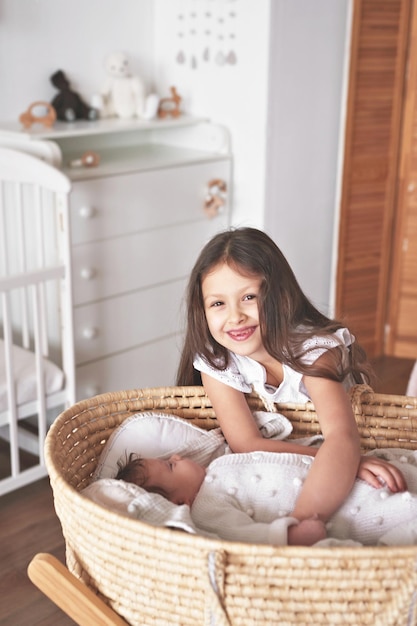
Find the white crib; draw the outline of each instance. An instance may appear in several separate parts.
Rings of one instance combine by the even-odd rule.
[[[62,409],[72,405],[75,400],[75,376],[73,336],[68,196],[71,181],[58,170],[35,156],[6,148],[0,148],[0,429],[0,496],[46,475],[43,451],[44,441],[48,426]]]

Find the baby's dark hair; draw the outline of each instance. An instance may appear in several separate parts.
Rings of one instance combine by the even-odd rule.
[[[307,366],[304,359],[306,355],[305,342],[312,337],[332,335],[345,326],[340,321],[326,317],[312,303],[303,292],[288,262],[273,240],[264,232],[254,228],[245,227],[227,230],[214,236],[202,250],[190,275],[187,294],[187,325],[183,350],[177,375],[177,385],[190,385],[201,384],[201,379],[193,367],[193,361],[196,355],[200,355],[214,368],[224,370],[229,364],[229,354],[227,349],[215,341],[210,332],[206,320],[202,290],[202,281],[218,264],[225,263],[243,275],[260,277],[261,284],[258,302],[260,328],[263,344],[269,354],[279,361],[306,375],[323,377],[342,382],[349,373],[358,382],[370,382],[372,371],[362,347],[354,340],[348,352],[341,349],[327,350],[327,360]]]
[[[120,460],[118,462],[118,471],[115,477],[116,479],[131,483],[144,489],[150,493],[156,493],[168,499],[169,499],[169,495],[161,487],[151,487],[147,485],[148,478],[149,478],[146,466],[145,460],[137,454],[132,452],[127,456],[124,462]]]
[[[142,458],[138,455],[132,452],[126,457],[125,461],[119,460],[117,464],[118,468],[118,471],[115,477],[117,480],[121,480],[132,483],[144,488],[148,477],[147,474],[146,467]]]

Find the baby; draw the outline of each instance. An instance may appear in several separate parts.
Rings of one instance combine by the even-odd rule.
[[[412,452],[400,451],[396,460],[389,459],[404,473],[410,492],[394,493],[384,486],[377,490],[358,478],[345,502],[326,524],[318,518],[298,520],[290,515],[313,460],[312,456],[286,453],[257,452],[225,455],[212,462],[207,469],[190,459],[174,455],[167,460],[144,458],[131,454],[126,465],[120,468],[116,477],[166,497],[171,503],[189,505],[192,519],[197,527],[228,540],[279,545],[311,545],[327,537],[342,540],[350,539],[366,545],[389,544],[402,544],[405,539],[400,528],[405,524],[411,524],[413,536],[406,541],[417,544],[417,461]]]
[[[163,496],[171,502],[178,505],[185,504],[190,506],[193,521],[200,529],[212,532],[225,539],[248,541],[252,540],[241,535],[241,529],[236,527],[236,533],[230,528],[218,528],[213,518],[208,519],[204,511],[200,515],[197,506],[193,506],[201,491],[204,484],[211,485],[210,476],[203,466],[189,459],[174,455],[168,460],[156,459],[145,459],[131,454],[128,462],[125,466],[120,468],[116,478],[133,483],[150,492],[157,493]],[[310,519],[299,522],[294,518],[288,517],[284,522],[283,532],[288,536],[277,538],[276,544],[301,545],[311,545],[326,536],[324,523],[318,519]],[[223,504],[223,497],[218,490],[209,488],[212,497],[216,498],[216,512]]]

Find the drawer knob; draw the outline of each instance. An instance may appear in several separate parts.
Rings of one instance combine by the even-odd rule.
[[[81,278],[85,280],[90,280],[94,278],[96,274],[96,270],[90,267],[86,267],[81,269],[80,274]]]
[[[96,212],[94,208],[90,206],[84,206],[79,209],[79,216],[83,218],[84,219],[90,219],[94,216]]]
[[[94,339],[98,336],[99,332],[97,328],[95,327],[88,327],[83,330],[82,334],[84,338],[90,340]]]
[[[225,204],[227,197],[227,185],[225,181],[221,179],[213,179],[208,182],[208,187],[204,204],[204,210],[207,216],[210,218],[216,217]]]

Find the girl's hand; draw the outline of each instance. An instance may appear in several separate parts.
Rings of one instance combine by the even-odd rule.
[[[372,486],[376,488],[380,488],[385,484],[393,493],[405,491],[407,489],[407,485],[403,475],[399,469],[385,460],[375,456],[362,456],[360,462],[357,477],[365,481]]]
[[[292,525],[288,527],[288,545],[293,545],[312,546],[317,542],[326,538],[327,536],[326,528],[324,522],[320,520],[317,516],[300,521],[297,525]]]

